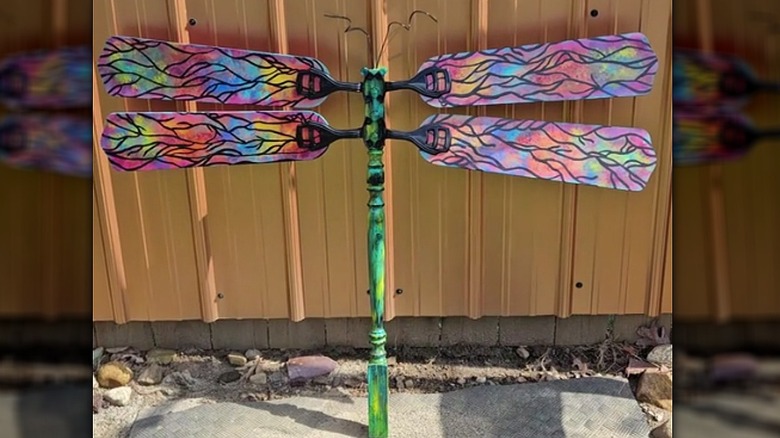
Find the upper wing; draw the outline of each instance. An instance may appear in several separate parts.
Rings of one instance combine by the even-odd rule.
[[[429,89],[449,89],[445,93],[436,98],[421,96],[425,102],[435,107],[446,107],[476,105],[511,104],[533,102],[622,97],[643,95],[651,91],[658,64],[658,60],[645,35],[638,33],[628,33],[620,35],[607,36],[517,47],[442,55],[431,58],[422,64],[419,71],[434,68],[440,69],[447,75],[443,77],[433,76],[428,85]]]
[[[298,92],[296,83],[300,72],[322,71],[328,77],[328,71],[325,65],[314,58],[192,44],[183,44],[164,41],[122,36],[108,38],[98,62],[98,71],[110,95],[131,98],[178,100],[195,100],[214,103],[267,106],[272,107],[289,106],[297,108],[310,108],[320,105],[325,98],[309,99]]]

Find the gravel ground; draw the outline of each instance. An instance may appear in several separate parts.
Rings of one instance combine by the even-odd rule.
[[[196,404],[232,401],[278,399],[297,395],[306,396],[343,391],[354,396],[367,395],[366,375],[368,351],[350,348],[330,348],[315,351],[279,350],[260,350],[260,357],[240,367],[231,365],[226,358],[229,351],[208,351],[190,350],[178,353],[171,364],[165,366],[166,379],[159,385],[143,386],[134,381],[129,384],[134,393],[128,405],[118,407],[104,402],[93,418],[93,436],[100,438],[125,437],[139,411],[171,400],[189,399]],[[622,375],[630,356],[640,354],[633,345],[605,342],[599,345],[574,347],[483,347],[457,346],[444,349],[428,348],[405,348],[388,351],[389,372],[391,392],[415,392],[424,393],[445,392],[470,386],[512,384],[600,375]],[[284,364],[291,357],[320,354],[332,358],[338,363],[338,368],[328,375],[303,383],[289,382]],[[145,366],[144,353],[128,349],[103,356],[102,362],[118,359],[127,364],[137,376]],[[651,425],[663,421],[663,417],[648,408],[648,417]],[[262,379],[249,380],[250,375],[264,373]],[[105,393],[106,389],[98,388],[94,392]]]

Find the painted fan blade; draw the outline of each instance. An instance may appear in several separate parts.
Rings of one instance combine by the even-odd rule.
[[[432,68],[443,69],[449,77],[449,91],[436,98],[421,96],[425,102],[435,107],[503,104],[639,96],[651,91],[654,78],[658,68],[658,60],[645,35],[638,33],[625,34],[565,41],[561,42],[443,55],[431,58],[421,65],[420,72]],[[428,89],[441,89],[447,80],[438,81],[435,74],[428,79]]]
[[[5,116],[0,121],[0,161],[12,167],[52,172],[72,176],[92,178],[92,126],[90,118],[58,114],[14,114]]]
[[[673,160],[675,165],[685,165],[704,164],[738,159],[746,155],[761,138],[780,137],[780,131],[757,131],[747,118],[736,113],[713,109],[683,110],[675,109],[673,116]]]
[[[120,36],[108,38],[98,62],[98,70],[108,93],[115,97],[173,100],[195,100],[203,102],[278,107],[312,108],[321,104],[326,96],[309,99],[299,93],[296,84],[300,73],[323,72],[315,84],[313,76],[311,85],[315,92],[324,89],[330,77],[326,66],[314,58],[192,44],[183,44],[157,40]]]
[[[127,171],[168,169],[223,165],[313,160],[321,156],[327,150],[328,140],[310,148],[302,147],[299,137],[298,128],[309,122],[328,124],[319,114],[308,111],[247,111],[243,112],[187,112],[112,113],[108,116],[101,140],[101,146],[113,167],[118,170]],[[310,135],[316,144],[319,139],[317,135]]]
[[[47,109],[58,109],[91,106],[92,92],[92,62],[91,47],[73,47],[60,49],[17,54],[0,61],[0,100],[5,105],[12,108]]]
[[[421,154],[426,161],[440,166],[461,168],[499,174],[527,177],[632,191],[641,191],[646,185],[656,165],[656,157],[649,134],[642,129],[507,119],[445,114],[430,116],[417,131],[427,133],[427,144],[449,145],[447,151],[431,154],[421,150]]]
[[[747,64],[735,57],[722,54],[704,53],[687,50],[675,50],[673,56],[673,99],[675,104],[701,105],[706,104],[743,104],[747,98],[759,91],[780,91],[780,84],[759,81]]]

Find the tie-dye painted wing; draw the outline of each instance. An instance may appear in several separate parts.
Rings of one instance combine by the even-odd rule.
[[[430,116],[416,131],[409,133],[389,132],[388,137],[409,140],[417,144],[424,159],[432,164],[507,175],[518,176],[631,191],[640,191],[645,187],[656,165],[656,155],[647,132],[640,129],[520,120],[441,114]]]
[[[71,47],[61,49],[18,54],[7,58],[0,62],[0,100],[6,106],[13,108],[42,109],[58,109],[90,106],[92,97],[91,81],[92,73],[92,52],[90,47]]]
[[[780,84],[760,81],[748,65],[736,57],[723,54],[709,53],[704,53],[688,50],[679,50],[675,49],[673,55],[673,100],[675,104],[692,105],[706,105],[713,104],[738,106],[745,103],[750,96],[759,91],[780,91]]]
[[[431,106],[442,107],[506,104],[638,96],[650,92],[658,67],[658,60],[646,36],[640,33],[627,34],[572,40],[560,42],[443,55],[430,58],[420,66],[417,76],[420,86],[428,93],[421,93],[422,99]]]
[[[225,165],[230,165],[313,160],[321,156],[332,142],[340,138],[359,137],[359,132],[343,131],[341,135],[329,129],[326,120],[317,113],[309,111],[238,111],[234,112],[188,112],[113,113],[108,116],[101,140],[101,146],[115,170],[126,171],[169,169]]]
[[[225,104],[256,105],[270,107],[312,108],[321,104],[327,94],[338,89],[357,91],[358,85],[340,83],[332,79],[325,65],[314,58],[192,44],[186,44],[123,36],[113,36],[107,40],[98,62],[98,70],[107,91],[112,96],[131,98],[194,101]]]
[[[15,114],[4,116],[0,121],[0,162],[12,167],[51,172],[72,176],[88,178],[92,176],[92,124],[89,117],[81,117],[59,114],[31,114]]]
[[[740,158],[747,154],[759,138],[771,133],[762,133],[756,130],[747,118],[736,113],[713,109],[708,110],[702,108],[695,110],[685,109],[675,110],[673,114],[673,161],[675,165],[693,165],[732,160]]]

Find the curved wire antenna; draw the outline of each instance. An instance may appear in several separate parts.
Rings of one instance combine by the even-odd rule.
[[[372,39],[370,34],[364,29],[360,27],[353,27],[351,19],[347,17],[338,15],[328,14],[324,14],[325,17],[330,18],[345,20],[347,21],[347,26],[344,31],[344,33],[347,33],[355,31],[360,32],[365,36],[366,40],[369,50],[373,49],[372,48]]]
[[[389,38],[393,25],[399,26],[408,32],[412,26],[412,20],[415,15],[419,14],[423,14],[430,18],[433,21],[438,24],[437,18],[431,14],[423,10],[414,10],[409,16],[406,23],[395,21],[389,22],[386,29],[386,33],[379,51],[376,56],[374,61],[374,68],[378,67],[379,59],[384,51],[389,40]]]

